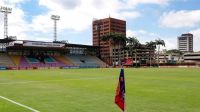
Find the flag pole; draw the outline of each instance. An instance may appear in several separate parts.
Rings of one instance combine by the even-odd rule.
[[[124,110],[121,112],[127,112],[126,107],[126,93],[124,93]],[[124,66],[122,62],[121,65],[121,69],[124,69]]]
[[[125,98],[125,80],[124,71],[123,64],[119,64],[121,65],[121,69],[119,78],[117,87],[116,91],[115,102],[117,105],[122,111],[123,112],[127,112],[126,108],[124,107],[126,107]]]
[[[122,112],[127,112],[126,105],[126,93],[124,93],[124,111]]]

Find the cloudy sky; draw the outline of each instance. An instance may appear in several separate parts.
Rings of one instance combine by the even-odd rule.
[[[61,19],[58,23],[58,40],[67,40],[71,43],[92,45],[92,33],[91,26],[93,18],[98,19],[105,18],[110,16],[116,18],[123,19],[127,21],[127,36],[135,36],[139,39],[141,43],[159,38],[165,40],[166,44],[166,49],[170,49],[177,48],[177,36],[179,36],[183,33],[187,33],[189,32],[194,34],[194,51],[200,51],[200,6],[199,8],[200,0],[0,0],[0,6],[7,6],[12,8],[12,14],[9,14],[9,35],[15,36],[19,39],[33,40],[52,41],[53,39],[53,22],[50,18],[51,15],[54,14],[60,15]],[[3,38],[3,15],[1,12],[0,17],[0,38]]]

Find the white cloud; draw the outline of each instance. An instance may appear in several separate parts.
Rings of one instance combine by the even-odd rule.
[[[123,20],[123,16],[125,20],[125,18],[128,19],[134,19],[142,15],[138,12],[134,11],[130,12],[124,12],[120,13],[120,14]],[[115,15],[118,16],[120,15]],[[120,18],[120,17],[119,16],[119,18]]]
[[[6,6],[11,8],[14,9],[11,14],[8,14],[8,36],[17,36],[18,39],[25,39],[27,38],[26,31],[30,31],[28,23],[25,20],[25,18],[24,11],[16,6],[16,4],[21,3],[19,2],[23,2],[23,0],[4,0],[0,2],[3,5],[1,6]],[[3,29],[4,26],[3,25],[4,18],[2,17],[4,16],[1,12],[0,17],[0,24],[1,22],[0,29],[2,29]],[[1,30],[2,32],[0,32],[0,38],[4,38],[3,37],[3,31]]]
[[[51,15],[49,14],[45,15],[41,15],[34,17],[34,18],[31,23],[30,26],[33,32],[34,31],[38,31],[42,33],[46,33],[52,30],[50,29],[53,29],[53,21],[50,19]]]
[[[176,28],[189,27],[193,27],[200,23],[200,10],[196,10],[188,11],[183,10],[181,11],[171,11],[167,13],[164,13],[160,19],[160,22],[162,26],[172,28]]]
[[[127,30],[127,36],[130,37],[137,37],[137,38],[140,42],[144,44],[146,42],[150,41],[154,41],[154,40],[159,38],[165,41],[166,46],[161,48],[162,49],[168,49],[166,50],[173,49],[177,49],[177,36],[171,37],[160,36],[160,35],[145,31],[146,30],[139,30],[135,31],[131,30]],[[200,28],[196,29],[189,32],[192,33],[194,36],[193,40],[194,42],[194,51],[200,51]]]
[[[192,33],[194,37],[193,39],[194,43],[194,51],[200,51],[200,28],[198,29],[196,29],[192,31],[189,32]]]
[[[145,31],[146,30],[134,30],[136,31],[132,30],[127,30],[127,37],[136,37],[140,42],[144,44],[145,43],[149,41],[154,41],[156,39],[162,37],[157,34]]]
[[[167,5],[170,0],[128,0],[128,3],[132,5],[145,4],[152,4],[163,5]]]
[[[177,45],[177,38],[176,37],[172,37],[170,38],[163,38],[163,39],[165,42],[165,48],[163,47],[161,48],[169,50],[172,49],[177,49],[178,48]]]
[[[21,39],[23,39],[27,37],[23,37],[27,31],[30,31],[29,24],[25,21],[24,17],[25,18],[24,12],[20,9],[19,8],[15,8],[15,10],[13,10],[12,14],[10,14],[8,19],[9,21],[9,31],[8,35],[17,36],[19,36],[16,38]]]
[[[57,14],[61,16],[61,19],[58,25],[59,25],[60,29],[69,29],[77,31],[82,31],[90,27],[92,22],[93,18],[98,18],[98,19],[107,17],[110,15],[115,18],[124,19],[134,19],[142,15],[139,12],[132,9],[138,4],[155,4],[159,5],[166,4],[170,1],[168,0],[128,0],[124,1],[118,0],[47,0],[39,0],[39,5],[47,7],[49,9],[49,13],[45,15],[39,15],[41,19],[41,20],[37,17],[35,17],[33,21],[37,22],[43,21],[43,18],[45,18],[45,16],[49,16],[52,14]],[[51,24],[51,21],[47,23]],[[37,29],[41,29],[41,26],[40,28]],[[133,10],[128,10],[131,9]]]
[[[11,5],[19,3],[26,1],[24,0],[2,0],[2,3],[7,4],[13,4]]]
[[[43,37],[37,39],[50,40],[49,36],[53,31],[53,22],[50,18],[51,15],[54,14],[60,15],[61,17],[60,21],[58,21],[58,32],[62,32],[66,30],[72,30],[70,31],[80,32],[85,30],[91,28],[91,26],[93,18],[99,18],[97,19],[108,17],[109,15],[112,17],[122,19],[126,19],[124,20],[130,19],[132,20],[141,16],[140,12],[136,11],[134,7],[139,4],[155,4],[160,5],[167,4],[169,0],[38,0],[39,7],[41,6],[45,7],[49,10],[46,14],[38,15],[34,16],[31,21],[31,22],[26,21],[25,16],[25,14],[21,7],[23,7],[24,6],[20,3],[27,2],[31,2],[31,0],[1,0],[0,3],[1,5],[5,5],[11,7],[16,10],[13,10],[12,14],[9,15],[9,35],[16,35],[19,39],[35,39],[38,37]],[[3,16],[4,15],[0,14],[0,28],[3,29],[3,23],[2,25]],[[0,36],[1,35],[3,35],[2,32],[0,32]],[[36,37],[34,38],[34,36],[38,36]]]
[[[142,44],[146,44],[145,43],[150,41],[154,41],[159,38],[165,41],[165,47],[161,47],[161,49],[168,49],[166,50],[173,49],[177,49],[177,41],[176,37],[171,37],[171,38],[158,35],[158,34],[153,33],[143,30],[139,30],[135,31],[131,30],[127,30],[127,36],[130,37],[136,37]]]
[[[80,0],[47,0],[49,1],[45,0],[39,0],[39,5],[43,5],[50,9],[51,10],[67,9],[73,9],[80,5],[82,1]]]
[[[33,26],[40,27],[37,29],[41,29],[42,27],[42,25],[39,26],[38,23],[44,23],[44,20],[49,21],[47,18],[50,17],[51,14],[56,14],[61,16],[61,18],[58,24],[60,28],[60,30],[68,29],[76,31],[82,31],[90,27],[91,27],[91,25],[93,18],[99,18],[97,19],[108,17],[110,14],[112,18],[113,17],[121,19],[134,19],[140,16],[140,13],[136,11],[121,11],[121,9],[126,9],[125,4],[121,2],[118,0],[79,0],[75,1],[69,6],[62,5],[70,2],[71,2],[71,0],[67,1],[55,0],[47,0],[49,1],[43,0],[39,0],[39,4],[48,8],[49,10],[48,14],[42,15],[38,15],[38,17],[34,17],[33,20]],[[46,24],[51,24],[49,25],[44,25],[47,26],[52,26],[52,22],[46,22],[45,23]],[[43,30],[48,29],[43,27]],[[36,24],[36,25],[34,24],[35,22]]]

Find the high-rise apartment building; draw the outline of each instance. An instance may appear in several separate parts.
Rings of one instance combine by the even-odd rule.
[[[185,34],[183,34],[179,37],[178,38],[178,50],[182,51],[183,52],[193,52],[193,34],[189,33]]]
[[[113,62],[113,43],[110,41],[102,41],[101,38],[102,36],[112,33],[118,33],[126,35],[126,21],[113,18],[110,17],[108,18],[98,20],[94,20],[93,23],[93,29],[92,27],[93,33],[93,46],[99,46],[100,48],[100,55],[101,59],[102,59],[109,64],[112,64]]]

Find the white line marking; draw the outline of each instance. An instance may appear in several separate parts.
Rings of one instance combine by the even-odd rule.
[[[70,79],[56,80],[51,80],[37,81],[25,81],[19,82],[21,81],[17,82],[8,82],[0,83],[0,85],[14,84],[20,84],[33,83],[47,82],[55,82],[60,81],[73,80],[89,80],[102,79],[108,79],[109,78],[110,80],[111,77],[105,77],[107,78],[103,77],[98,77],[100,78],[84,78]],[[114,78],[112,78],[112,79],[113,79]]]
[[[39,111],[25,105],[19,103],[7,98],[2,96],[0,96],[0,98],[1,98],[8,101],[17,105],[25,108],[34,112],[41,112]]]

